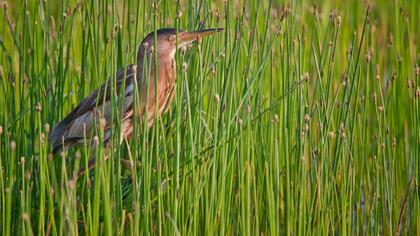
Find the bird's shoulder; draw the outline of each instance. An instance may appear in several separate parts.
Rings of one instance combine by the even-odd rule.
[[[78,104],[78,106],[73,110],[76,111],[76,116],[82,115],[88,111],[90,111],[97,107],[102,105],[110,100],[112,95],[119,95],[121,91],[123,84],[125,89],[129,88],[132,83],[135,76],[135,65],[130,65],[123,69],[119,70],[114,77],[110,77],[107,82],[103,83],[100,88],[99,88],[94,91]]]
[[[114,77],[111,77],[97,89],[80,102],[68,115],[55,126],[50,136],[50,141],[55,145],[53,147],[62,145],[63,140],[74,140],[83,137],[83,131],[90,132],[97,113],[103,112],[102,116],[106,118],[110,116],[110,101],[112,96],[119,96],[124,87],[124,93],[133,86],[133,80],[136,74],[136,65],[130,65],[123,69],[119,70]]]

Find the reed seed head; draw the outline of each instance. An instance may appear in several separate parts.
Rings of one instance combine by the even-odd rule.
[[[341,25],[342,19],[341,21],[341,16],[337,16],[335,20],[335,25],[338,27],[342,26]]]
[[[306,134],[309,130],[309,126],[306,122],[304,125],[304,131]]]
[[[77,151],[75,154],[75,158],[76,160],[80,160],[81,159],[81,155],[80,151]]]
[[[307,71],[303,76],[304,81],[307,81],[305,82],[309,81],[309,74]]]
[[[104,119],[103,117],[99,119],[99,124],[101,129],[105,129],[106,126],[106,122],[107,124],[105,117]]]
[[[314,158],[315,158],[318,153],[318,149],[319,148],[315,147],[312,152],[313,159]]]
[[[337,16],[336,10],[334,10],[330,12],[330,18],[333,19]]]
[[[222,50],[219,54],[220,57],[223,58],[225,57],[225,52]]]
[[[340,123],[340,131],[339,129],[340,136],[342,139],[346,138],[346,133],[344,123]]]
[[[372,55],[370,51],[369,49],[369,51],[366,55],[366,62],[369,64],[371,61]]]
[[[393,44],[393,36],[390,31],[387,38],[388,43],[388,47],[391,47]]]
[[[220,97],[217,93],[215,96],[215,100],[217,104],[218,103],[220,102]]]
[[[16,142],[12,140],[10,144],[10,147],[13,152],[16,148]]]
[[[391,79],[391,81],[397,80],[396,79],[397,77],[396,72],[393,72]]]
[[[153,1],[152,4],[152,8],[153,8],[156,13],[158,9],[158,3],[155,1]]]
[[[272,122],[276,124],[279,123],[279,118],[278,114],[275,114],[272,120]]]
[[[216,73],[215,65],[213,64],[211,64],[211,71],[214,76]]]
[[[414,88],[413,84],[412,86],[412,81],[411,80],[407,80],[407,88],[410,89],[413,87]]]
[[[69,180],[67,184],[68,190],[71,191],[73,190],[75,185],[73,180]]]
[[[309,114],[305,114],[304,118],[305,122],[309,122],[310,120],[310,115]]]
[[[25,172],[25,178],[28,182],[31,178],[31,173],[29,170]]]
[[[49,134],[50,130],[50,126],[47,122],[44,126],[45,133],[48,134]]]
[[[246,107],[246,111],[249,115],[250,114],[252,110],[251,111],[251,107],[252,106],[248,105]]]
[[[8,7],[8,2],[4,1],[2,1],[1,3],[0,1],[0,6],[2,6],[3,10],[6,11]]]
[[[37,112],[41,112],[42,111],[42,107],[40,103],[38,102],[35,107],[35,109]]]
[[[311,12],[313,16],[317,16],[318,14],[318,8],[316,4],[313,4],[311,8]]]
[[[93,138],[93,143],[96,147],[99,143],[99,137],[95,135]]]
[[[377,101],[377,96],[375,92],[374,94],[373,92],[372,99],[374,103],[375,105]]]
[[[182,65],[182,71],[186,72],[188,68],[188,64],[185,62],[183,62]]]
[[[64,150],[60,152],[60,154],[61,158],[65,158],[66,156],[66,152]]]
[[[27,221],[25,222],[29,222],[30,218],[28,213],[24,212],[23,214],[22,212],[22,220]]]

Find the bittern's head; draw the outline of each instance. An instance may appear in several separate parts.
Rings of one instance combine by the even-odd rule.
[[[222,31],[224,29],[218,28],[214,29],[210,29],[194,31],[190,32],[186,32],[179,30],[177,35],[176,29],[160,29],[156,31],[156,41],[157,49],[156,53],[159,60],[165,59],[172,60],[174,57],[177,48],[180,48],[185,46],[200,38]],[[143,61],[145,55],[149,56],[153,56],[154,52],[154,45],[155,33],[151,31],[144,39],[140,45],[137,56],[138,63],[141,64]]]

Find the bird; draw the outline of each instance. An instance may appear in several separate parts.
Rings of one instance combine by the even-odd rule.
[[[128,65],[124,68],[116,71],[114,89],[111,89],[112,78],[104,83],[84,99],[54,127],[49,137],[49,141],[52,145],[53,153],[63,152],[73,146],[81,145],[92,136],[98,134],[98,126],[103,128],[103,142],[105,149],[109,149],[111,137],[111,129],[115,127],[112,119],[111,96],[124,97],[120,124],[120,144],[125,140],[133,139],[133,121],[147,122],[149,129],[153,126],[155,115],[159,117],[166,113],[169,109],[174,97],[176,77],[175,55],[177,50],[185,47],[193,42],[206,36],[212,35],[223,30],[223,28],[214,28],[187,32],[179,29],[169,28],[163,28],[149,33],[141,42],[137,52],[137,64]],[[88,165],[89,169],[94,167],[95,158],[92,157]],[[137,89],[138,101],[135,101],[134,93]],[[96,144],[91,140],[89,144],[94,149]]]

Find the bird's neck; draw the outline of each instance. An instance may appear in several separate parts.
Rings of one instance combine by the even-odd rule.
[[[150,79],[154,79],[154,76],[157,75],[158,80],[164,79],[169,81],[167,82],[173,82],[176,78],[176,70],[175,53],[171,53],[170,55],[162,56],[161,57],[158,53],[158,57],[155,61],[153,55],[149,56],[146,58],[142,57],[138,58],[138,72],[140,77],[145,75],[143,74],[149,74]],[[155,64],[156,60],[157,61],[157,68]],[[157,69],[157,74],[156,72]]]

